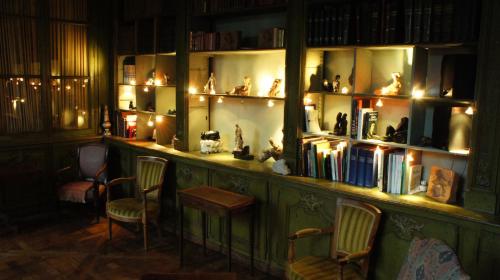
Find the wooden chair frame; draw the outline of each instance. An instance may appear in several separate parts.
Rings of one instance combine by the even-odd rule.
[[[350,263],[362,261],[361,266],[362,277],[367,278],[369,266],[369,261],[378,227],[381,219],[381,212],[379,209],[372,205],[352,200],[342,198],[338,198],[336,206],[335,225],[331,227],[323,228],[307,228],[298,231],[288,237],[289,242],[288,251],[288,264],[294,263],[295,257],[295,240],[307,237],[330,234],[328,235],[334,234],[333,239],[333,243],[331,247],[330,256],[337,261],[340,267],[340,279],[343,279],[343,272],[344,266]],[[374,216],[373,224],[369,235],[367,248],[358,252],[346,253],[348,252],[341,252],[337,250],[338,237],[337,230],[339,230],[342,217],[342,213],[344,206],[356,207],[364,210]]]
[[[162,158],[150,156],[137,156],[137,167],[141,161],[159,162],[165,164],[161,174],[161,178],[159,183],[146,189],[142,189],[137,183],[137,177],[124,177],[115,179],[106,184],[107,192],[107,204],[112,201],[111,192],[112,187],[123,184],[123,183],[135,181],[135,191],[138,191],[141,198],[143,207],[142,216],[138,218],[126,218],[114,215],[108,211],[108,207],[106,207],[107,211],[108,221],[109,241],[112,239],[112,220],[115,220],[130,223],[142,223],[143,227],[144,245],[144,249],[148,251],[148,221],[151,220],[157,228],[159,236],[162,237],[159,218],[160,216],[161,207],[154,217],[148,216],[147,205],[147,194],[158,189],[158,201],[160,202],[161,198],[162,188],[168,163],[168,160]],[[139,167],[136,172],[140,172]]]
[[[92,184],[94,208],[96,213],[96,221],[98,224],[100,220],[99,193],[99,185],[104,185],[108,182],[99,180],[99,177],[105,172],[107,172],[107,162],[105,162],[98,170],[95,175],[92,176],[92,180],[93,184]],[[77,150],[76,167],[78,172],[78,176],[81,177],[80,162],[80,157],[81,147],[85,146],[96,145],[102,145],[97,143],[91,143],[80,146],[78,146]],[[71,165],[59,169],[55,171],[56,182],[61,178],[61,176],[72,169]],[[109,151],[106,147],[105,156],[107,160]],[[56,187],[57,188],[61,187],[63,184],[56,183]]]

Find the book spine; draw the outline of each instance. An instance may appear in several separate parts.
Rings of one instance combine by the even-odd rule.
[[[348,183],[354,185],[356,185],[357,181],[357,165],[358,159],[357,161],[358,153],[358,148],[356,147],[351,147],[350,156],[350,162]]]
[[[313,44],[313,36],[314,28],[313,30],[314,24],[314,15],[312,10],[310,10],[308,16],[308,27],[307,40],[307,44],[308,46],[312,46]]]
[[[319,31],[319,11],[317,10],[315,10],[313,15],[313,26],[314,24],[313,31],[313,44],[311,45],[315,46],[319,45],[319,36],[320,38]]]
[[[358,154],[358,161],[357,184],[359,186],[365,186],[366,184],[365,180],[366,168],[366,150],[361,148],[360,147]]]
[[[335,6],[332,6],[331,12],[331,16],[330,37],[329,42],[331,45],[335,45],[337,43],[336,39],[337,33],[337,10]]]
[[[412,39],[413,43],[417,43],[421,42],[422,21],[423,9],[422,4],[422,0],[415,0],[414,3],[413,11],[413,15],[414,15],[412,28],[413,30],[413,37]]]
[[[344,14],[343,12],[344,17],[343,24],[343,29],[342,42],[345,46],[346,45],[349,43],[349,39],[351,23],[351,7],[349,4],[345,4],[344,7]]]
[[[325,30],[324,26],[325,20],[325,11],[322,9],[318,11],[319,13],[318,25],[319,31],[319,36],[318,43],[319,45],[323,45],[324,44],[325,36]]]
[[[443,12],[441,34],[441,38],[443,42],[450,42],[452,39],[453,22],[454,6],[454,0],[445,0],[444,4],[443,5]]]
[[[404,5],[404,42],[407,43],[411,43],[412,41],[412,34],[413,14],[413,0],[405,0]]]
[[[343,35],[345,21],[344,23],[344,17],[343,10],[341,6],[338,6],[337,21],[337,36],[336,40],[338,45],[342,44],[343,40]]]
[[[365,150],[365,157],[366,155],[365,162],[365,179],[364,186],[367,187],[373,187],[374,185],[373,179],[374,177],[374,154],[373,152],[369,150]]]
[[[442,26],[443,8],[443,4],[441,0],[435,0],[433,1],[432,22],[432,35],[431,33],[432,42],[440,42],[442,39]]]
[[[370,43],[375,44],[379,43],[380,29],[380,7],[378,1],[376,1],[371,3],[371,20],[370,25],[371,29],[370,36]]]
[[[432,12],[432,0],[424,0],[423,14],[422,19],[422,41],[425,42],[430,42],[431,38],[431,34]]]

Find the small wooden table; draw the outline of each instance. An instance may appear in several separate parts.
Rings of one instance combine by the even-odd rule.
[[[184,206],[199,209],[202,213],[203,245],[205,255],[206,253],[207,222],[206,217],[207,213],[219,216],[226,217],[227,231],[228,261],[228,270],[231,271],[231,246],[232,224],[232,215],[240,213],[249,210],[251,216],[249,224],[250,244],[250,258],[251,272],[253,276],[254,258],[254,231],[255,209],[255,198],[224,190],[215,187],[201,186],[177,191],[179,200],[180,220],[180,265],[183,265],[184,210]]]

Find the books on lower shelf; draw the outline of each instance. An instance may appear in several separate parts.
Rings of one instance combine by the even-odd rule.
[[[301,143],[299,143],[299,153],[301,156],[298,167],[299,173],[303,176],[318,178],[341,182],[345,181],[345,177],[347,170],[347,155],[346,142],[341,140],[327,139],[320,137],[313,137],[301,139]]]

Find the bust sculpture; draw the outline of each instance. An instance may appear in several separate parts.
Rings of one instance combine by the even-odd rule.
[[[234,151],[242,151],[243,149],[243,144],[242,131],[239,125],[237,123],[235,126],[235,146],[233,150]]]
[[[232,89],[229,93],[229,94],[236,95],[246,96],[250,95],[251,87],[251,79],[247,76],[245,76],[243,81],[243,85],[237,86]]]

